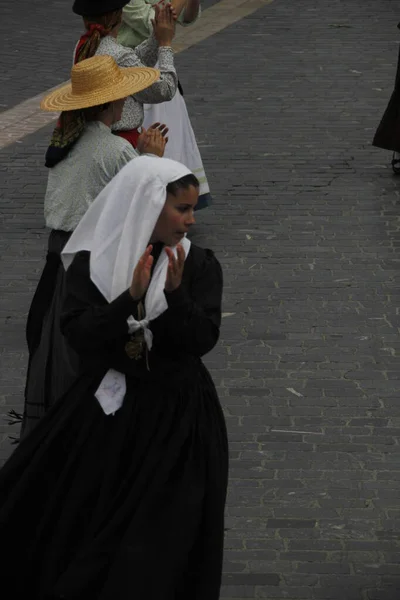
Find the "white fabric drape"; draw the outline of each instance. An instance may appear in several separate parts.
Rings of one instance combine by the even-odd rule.
[[[210,193],[210,191],[201,156],[188,113],[185,101],[178,89],[172,100],[157,104],[144,104],[144,120],[143,125],[146,129],[156,122],[165,123],[169,128],[169,140],[166,146],[164,156],[182,163],[187,166],[190,170],[198,179],[200,183],[200,187],[199,196]]]

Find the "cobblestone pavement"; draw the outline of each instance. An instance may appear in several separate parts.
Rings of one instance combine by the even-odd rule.
[[[12,1],[2,8],[2,17],[0,21],[1,64],[6,68],[0,72],[0,111],[8,109],[21,102],[69,79],[72,60],[73,49],[78,37],[82,32],[82,19],[70,10],[74,0],[18,0],[17,7]],[[218,0],[206,0],[201,4],[205,10],[215,4]]]
[[[223,599],[259,598],[301,600],[398,600],[400,596],[400,476],[399,265],[399,180],[390,174],[388,153],[372,148],[370,141],[392,89],[399,39],[396,3],[377,0],[278,0],[178,56],[178,67],[216,201],[214,208],[199,214],[194,240],[215,249],[225,272],[224,317],[221,344],[207,359],[218,387],[226,414],[231,443],[231,483],[228,501]],[[49,127],[1,151],[0,256],[1,413],[21,406],[25,360],[24,325],[29,302],[43,262],[46,233],[43,228],[42,202],[46,178],[42,155],[50,132]],[[9,102],[21,95],[22,85],[31,94],[56,83],[55,59],[59,60],[57,29],[49,39],[49,75],[35,82],[35,64],[20,64],[17,82],[10,78]],[[7,457],[11,448],[6,436],[13,428],[2,426],[1,458]],[[51,5],[61,11],[61,1]]]

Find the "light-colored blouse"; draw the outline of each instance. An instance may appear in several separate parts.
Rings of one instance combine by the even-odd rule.
[[[118,35],[118,41],[124,46],[132,48],[137,48],[142,42],[150,37],[153,31],[152,19],[154,19],[155,13],[153,6],[158,3],[158,0],[131,0],[128,4],[123,7],[123,20]],[[183,26],[188,26],[195,22],[201,14],[201,9],[200,7],[196,19],[190,22],[185,22],[185,9],[182,10],[178,18],[178,23]]]
[[[94,121],[87,124],[83,133],[66,157],[49,171],[48,181],[44,204],[44,214],[47,228],[73,232],[88,208],[102,190],[121,169],[130,161],[139,155],[129,142],[111,132],[110,128],[98,121]]]
[[[143,103],[156,104],[171,100],[176,93],[178,80],[174,65],[173,50],[169,47],[160,47],[154,35],[134,49],[124,47],[112,36],[102,37],[96,55],[109,55],[115,60],[119,67],[154,67],[157,62],[161,77],[149,87],[134,95],[127,98],[121,120],[112,127],[116,130],[128,130],[137,128],[142,125],[144,117]]]

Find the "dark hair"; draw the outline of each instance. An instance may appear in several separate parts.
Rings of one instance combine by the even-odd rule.
[[[110,107],[111,103],[112,102],[108,102],[101,105],[97,105],[92,107],[86,108],[81,111],[83,112],[85,119],[85,121],[90,122],[88,121],[98,120],[99,115]]]
[[[106,36],[118,25],[122,22],[122,8],[99,16],[87,16],[83,17],[85,27],[87,31],[86,35],[81,37],[83,43],[79,44],[75,52],[75,63],[91,57],[95,55],[102,38]]]
[[[200,187],[199,181],[196,176],[191,173],[191,174],[186,175],[179,179],[175,181],[169,183],[166,188],[167,192],[175,196],[180,189],[188,189],[192,186],[196,188]]]

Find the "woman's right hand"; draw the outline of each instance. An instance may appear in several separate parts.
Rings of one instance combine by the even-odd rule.
[[[175,33],[175,24],[174,11],[169,4],[162,7],[155,5],[155,17],[152,22],[154,33],[159,46],[171,46]]]
[[[134,271],[131,285],[129,289],[130,294],[135,301],[141,300],[146,292],[150,282],[151,276],[151,270],[153,262],[153,256],[150,255],[154,246],[149,245],[137,264]]]

